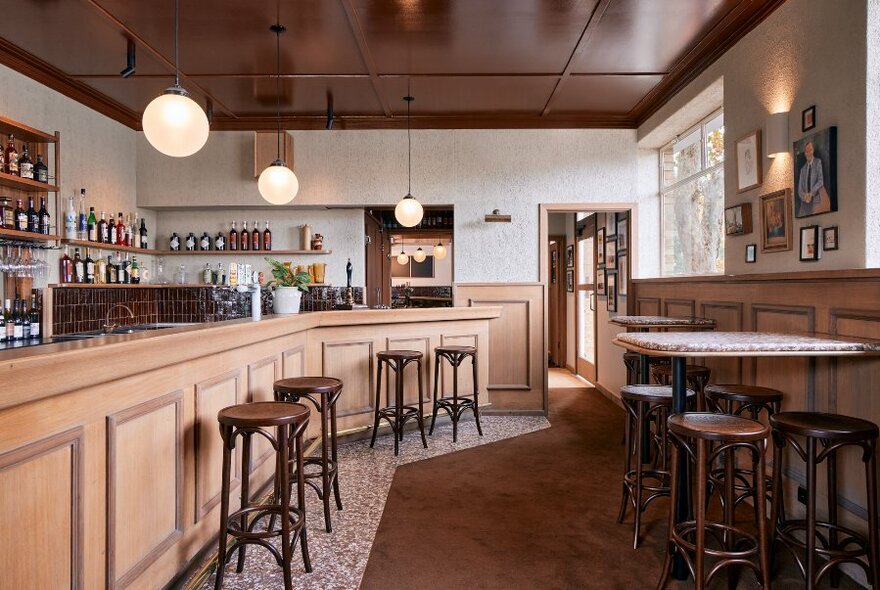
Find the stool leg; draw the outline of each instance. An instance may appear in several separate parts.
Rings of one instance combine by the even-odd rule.
[[[220,590],[225,572],[229,506],[229,496],[231,464],[231,438],[233,434],[231,427],[221,426],[220,428],[224,444],[222,463],[222,477],[220,523],[217,560],[217,568],[215,582],[215,590]]]
[[[805,567],[806,579],[806,589],[811,590],[815,589],[816,557],[815,553],[816,545],[816,514],[817,510],[816,501],[817,468],[816,461],[816,447],[817,439],[809,436],[806,441],[807,453],[807,518]]]
[[[771,587],[769,561],[769,554],[770,548],[767,529],[766,508],[766,498],[767,494],[766,485],[764,450],[763,443],[756,443],[756,450],[758,457],[758,469],[753,472],[753,484],[757,489],[757,498],[756,503],[758,508],[757,512],[759,540],[759,561],[761,569],[762,588],[768,589]]]
[[[778,532],[778,528],[784,520],[784,514],[780,507],[784,505],[784,501],[782,483],[782,452],[784,441],[783,436],[775,432],[771,433],[773,448],[773,491],[771,501],[770,528],[770,546],[775,548],[776,539]],[[775,558],[776,552],[772,551],[770,559],[770,565],[771,571],[775,570]]]
[[[277,429],[278,452],[280,456],[280,493],[279,504],[280,510],[282,567],[285,590],[292,590],[291,566],[290,521],[288,512],[290,501],[290,487],[288,427],[280,425]],[[297,467],[297,477],[302,478],[302,468],[298,462]],[[242,478],[246,478],[246,472],[242,474]]]
[[[452,364],[453,366],[453,410],[452,414],[453,430],[453,443],[457,442],[458,419],[460,415],[459,411],[458,390],[458,371],[459,365],[462,359],[460,356],[455,356]]]
[[[631,437],[632,425],[632,417],[628,400],[623,402],[625,406],[625,419],[624,442],[625,449],[624,458],[624,465],[622,487],[622,495],[621,504],[617,520],[618,524],[624,521],[629,499],[629,489],[626,483],[626,476],[629,472],[631,468],[632,458],[632,441]]]
[[[330,492],[331,484],[329,474],[330,465],[329,460],[329,453],[328,426],[329,412],[327,406],[327,395],[321,395],[320,411],[321,427],[321,460],[322,466],[321,470],[322,488],[322,492],[321,496],[323,503],[324,510],[325,528],[327,533],[332,533],[332,527],[330,513]]]
[[[249,495],[250,452],[251,440],[251,433],[243,433],[242,458],[242,465],[241,502],[240,507],[243,509],[248,506],[250,500]],[[240,573],[243,571],[246,552],[246,545],[241,545],[238,552],[237,567],[235,572]],[[240,519],[240,526],[242,531],[247,531],[247,515],[243,513]]]
[[[471,355],[473,375],[473,390],[474,394],[473,397],[474,401],[473,406],[476,424],[479,436],[483,436],[480,418],[479,401],[479,394],[478,365],[477,354]]]
[[[336,400],[330,405],[331,427],[331,437],[332,459],[335,470],[334,469],[333,485],[336,504],[338,510],[343,510],[339,486],[339,473],[338,450],[337,418],[336,407]]]
[[[724,484],[723,495],[725,499],[723,508],[724,514],[724,521],[726,525],[733,527],[735,522],[735,510],[736,506],[735,497],[735,481],[734,477],[735,463],[735,451],[731,449],[725,452],[724,471]],[[738,580],[738,571],[734,568],[728,568],[728,586],[729,590],[735,590]],[[731,531],[725,531],[724,536],[726,550],[732,551],[734,542],[733,535]]]
[[[696,442],[696,492],[695,496],[698,500],[693,505],[695,516],[695,547],[694,568],[695,586],[696,590],[703,590],[705,586],[704,564],[705,532],[705,525],[706,505],[702,500],[706,495],[707,474],[706,441],[699,438]]]
[[[635,472],[635,490],[633,494],[634,508],[634,525],[633,548],[637,550],[639,543],[640,529],[642,509],[642,464],[637,464]],[[644,402],[636,402],[637,410],[637,425],[641,425],[646,420],[645,413],[645,408],[647,404]],[[643,437],[636,437],[636,457],[642,457],[642,447],[644,443]]]
[[[869,442],[865,451],[866,459],[866,480],[868,523],[868,552],[870,571],[870,581],[874,590],[880,590],[880,533],[878,533],[878,498],[876,452],[876,439]]]
[[[380,419],[381,399],[382,364],[383,366],[382,360],[377,360],[377,369],[376,392],[375,400],[374,419],[373,431],[370,444],[370,448],[373,448],[376,440]]]
[[[418,389],[418,409],[417,420],[424,448],[428,448],[425,432],[424,421],[423,398],[423,380],[422,363],[421,359],[417,359],[416,362],[417,367]]]
[[[833,451],[827,460],[827,491],[828,513],[828,522],[835,526],[838,521],[837,498],[837,452]],[[829,573],[830,577],[830,583],[833,588],[838,588],[840,580],[840,572],[839,568],[834,566]],[[837,549],[838,545],[838,532],[833,527],[829,531],[829,549]]]
[[[305,482],[304,465],[303,431],[296,437],[295,444],[297,471],[297,495],[298,507],[302,515],[302,521],[300,531],[300,543],[305,572],[310,573],[313,571],[309,556],[307,532],[306,517]],[[292,553],[292,543],[290,547]]]
[[[666,556],[665,557],[660,579],[657,586],[657,590],[664,590],[668,582],[673,566],[673,554],[677,549],[673,542],[673,535],[676,523],[675,512],[674,508],[679,493],[678,488],[679,450],[677,441],[674,438],[671,447],[670,499],[670,506],[668,524]]]
[[[434,374],[433,397],[432,419],[430,428],[429,435],[433,435],[434,430],[439,407],[438,404],[438,393],[439,375],[441,368],[441,356],[435,352]]]
[[[394,434],[394,453],[397,457],[399,453],[399,442],[402,438],[403,434],[402,421],[403,391],[403,364],[399,361],[396,365],[395,378],[395,427],[393,428]]]

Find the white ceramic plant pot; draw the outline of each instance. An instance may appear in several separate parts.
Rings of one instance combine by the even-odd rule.
[[[277,286],[274,291],[273,298],[273,308],[275,314],[299,314],[301,301],[302,293],[297,287],[289,287]]]

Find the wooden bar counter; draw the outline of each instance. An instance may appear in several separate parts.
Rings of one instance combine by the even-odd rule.
[[[0,537],[6,541],[0,562],[6,584],[15,588],[160,588],[173,580],[217,536],[222,449],[216,417],[218,410],[232,404],[271,399],[275,379],[303,375],[326,375],[343,379],[345,387],[338,406],[340,432],[355,431],[371,426],[375,377],[375,353],[388,348],[414,349],[425,353],[425,398],[429,398],[433,347],[443,344],[476,345],[479,351],[481,395],[486,396],[489,322],[501,314],[501,307],[478,307],[338,311],[266,317],[261,321],[240,320],[0,351]],[[268,442],[255,443],[252,481],[268,482],[273,468]],[[406,390],[413,402],[418,390],[413,374]],[[462,392],[471,384],[462,378]]]

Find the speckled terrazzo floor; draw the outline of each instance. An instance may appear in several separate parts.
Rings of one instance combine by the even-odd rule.
[[[422,447],[417,431],[407,431],[398,457],[393,456],[393,439],[389,436],[379,437],[374,449],[369,449],[369,439],[340,445],[340,477],[343,511],[332,510],[333,533],[329,534],[324,530],[322,505],[314,492],[307,489],[307,522],[310,555],[314,571],[309,574],[304,573],[299,546],[294,550],[293,573],[294,588],[311,589],[354,589],[359,586],[382,514],[395,471],[398,466],[530,433],[549,427],[549,423],[544,417],[503,417],[483,416],[482,421],[484,436],[479,438],[473,420],[460,423],[458,442],[452,444],[452,427],[450,423],[438,424],[433,436],[428,437],[428,450]],[[255,546],[249,546],[244,573],[235,574],[235,558],[227,567],[222,588],[232,590],[275,590],[283,587],[280,568],[269,552]],[[215,578],[213,574],[200,585],[190,587],[208,589],[214,587]]]

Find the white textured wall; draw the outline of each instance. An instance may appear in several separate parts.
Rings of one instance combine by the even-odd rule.
[[[725,205],[752,202],[755,231],[750,235],[727,238],[725,270],[728,274],[862,267],[879,262],[880,254],[876,228],[880,215],[875,183],[866,182],[866,163],[877,173],[877,155],[869,159],[866,150],[866,34],[868,4],[875,15],[878,11],[876,0],[789,0],[720,58],[639,128],[639,139],[656,143],[655,132],[668,119],[723,77],[723,90],[726,134]],[[762,128],[769,113],[789,111],[789,139],[793,142],[801,137],[801,111],[811,105],[817,105],[817,131],[836,124],[838,128],[838,212],[795,220],[792,251],[762,255],[759,248],[757,264],[744,263],[745,245],[760,242],[759,195],[793,186],[792,154],[774,159],[764,158],[764,185],[741,195],[736,192],[734,142],[755,128]],[[820,262],[802,263],[798,260],[798,227],[810,225],[839,226],[841,250],[825,253]],[[877,97],[877,66],[870,75],[874,81],[870,93]],[[690,125],[710,113],[691,112]],[[871,21],[872,39],[877,40],[877,16]],[[872,140],[867,143],[877,149],[876,113]],[[674,134],[685,130],[686,125],[664,138],[667,142]],[[872,229],[866,232],[866,216]]]
[[[413,194],[423,203],[455,206],[455,282],[511,282],[538,281],[538,207],[539,203],[590,202],[636,203],[639,198],[636,135],[635,130],[419,130],[413,132]],[[386,129],[381,131],[294,131],[295,170],[301,183],[296,205],[394,205],[406,191],[406,132]],[[248,132],[213,132],[204,150],[191,158],[176,160],[156,154],[141,136],[138,141],[138,201],[143,206],[159,207],[211,205],[254,206],[262,204],[253,179],[253,134]],[[513,215],[513,223],[484,223],[483,216],[496,208]],[[642,224],[638,235],[649,243],[656,241],[657,229],[654,224]],[[363,227],[350,239],[361,241]],[[650,269],[643,269],[643,276],[652,276]]]
[[[880,267],[880,196],[877,189],[880,185],[880,2],[873,0],[867,3],[867,61],[866,140],[866,183],[867,190],[866,209],[866,267]]]

